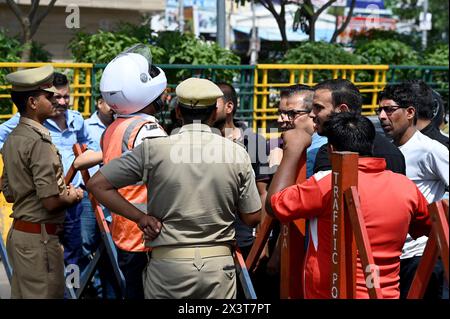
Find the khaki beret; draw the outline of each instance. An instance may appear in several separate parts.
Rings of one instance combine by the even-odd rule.
[[[12,91],[24,92],[27,91],[42,90],[54,93],[58,92],[56,88],[53,85],[54,68],[50,65],[46,65],[41,67],[17,71],[7,75],[6,78],[12,85]]]
[[[197,109],[206,108],[216,103],[217,99],[218,98],[223,96],[223,93],[218,86],[211,81],[206,79],[194,78],[189,78],[180,83],[176,88],[176,94],[179,102],[189,107]]]

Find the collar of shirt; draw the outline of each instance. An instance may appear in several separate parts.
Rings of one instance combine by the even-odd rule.
[[[366,157],[360,157],[358,161],[358,169],[366,173],[375,173],[384,171],[386,168],[386,162],[384,158]]]
[[[86,124],[91,125],[97,125],[101,127],[102,129],[106,129],[106,127],[104,123],[101,120],[98,115],[98,111],[95,111],[89,118],[85,120]]]
[[[75,114],[79,114],[79,113],[72,110],[66,110],[65,115],[66,120],[67,130],[72,130],[76,129],[75,127],[75,123],[76,119]],[[45,126],[49,126],[51,127],[47,127],[52,131],[56,130],[57,131],[62,132],[62,131],[53,119],[48,119],[43,123],[48,124]],[[83,120],[82,116],[80,120]]]
[[[196,132],[194,131],[201,132],[212,132],[211,127],[205,124],[197,123],[192,123],[194,124],[189,124],[182,126],[178,133],[180,134],[184,132]]]
[[[39,132],[44,135],[50,135],[50,134],[49,130],[38,122],[34,120],[24,117],[21,116],[19,122],[30,126]]]
[[[117,115],[117,119],[118,117],[123,118],[128,118],[138,116],[144,119],[155,123],[159,123],[157,119],[153,116],[145,113],[134,113],[130,114],[126,114],[128,115],[123,114]]]

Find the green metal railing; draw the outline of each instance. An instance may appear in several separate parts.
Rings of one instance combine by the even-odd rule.
[[[449,79],[449,66],[421,66],[399,65],[390,65],[389,70],[387,76],[387,80],[388,84],[395,84],[399,83],[403,81],[414,79],[420,79],[427,83],[431,87],[440,93],[443,97],[448,99]]]
[[[191,76],[206,78],[216,82],[226,82],[232,84],[238,93],[239,107],[236,114],[237,119],[246,121],[252,128],[260,127],[260,123],[255,123],[262,117],[273,121],[274,116],[268,108],[264,109],[264,100],[261,94],[265,94],[272,99],[277,99],[276,94],[271,95],[269,91],[261,93],[261,79],[264,80],[264,70],[267,66],[263,65],[252,66],[246,65],[235,65],[231,66],[217,65],[201,65],[163,64],[158,66],[164,70],[168,79],[168,96],[174,96],[176,84]],[[373,108],[376,97],[376,92],[382,89],[387,84],[393,84],[412,79],[421,79],[439,92],[448,105],[449,71],[449,66],[415,66],[393,65],[387,66],[381,75],[375,76],[372,82],[365,80],[358,79],[354,70],[340,74],[337,70],[346,67],[337,65],[329,66],[320,65],[315,67],[331,73],[330,78],[341,77],[348,78],[356,83],[376,86],[372,99],[365,101]],[[63,68],[70,77],[73,91],[73,108],[82,111],[84,116],[88,116],[94,110],[96,98],[100,96],[99,89],[99,81],[106,64],[90,64],[82,63],[62,64],[54,63],[55,67]],[[314,84],[321,79],[313,79],[313,65],[291,65],[296,71],[288,73],[286,80],[281,77],[288,66],[275,64],[270,66],[270,72],[275,72],[273,78],[267,78],[267,83],[276,83],[277,87],[285,84],[300,83]],[[9,87],[4,78],[5,74],[19,67],[33,67],[43,64],[0,63],[0,106],[1,112],[0,119],[5,120],[11,117],[16,111],[10,100]],[[169,119],[169,113],[166,109],[162,114],[162,119]],[[361,87],[363,94],[370,94],[367,88]],[[76,72],[79,67],[85,68],[86,72]],[[362,68],[379,67],[381,66],[359,66]],[[263,75],[256,77],[257,73]]]

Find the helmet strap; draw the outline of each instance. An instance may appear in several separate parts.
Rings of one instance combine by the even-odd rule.
[[[162,101],[161,95],[153,102],[154,104],[154,106],[157,113],[163,110],[164,104],[163,99]]]

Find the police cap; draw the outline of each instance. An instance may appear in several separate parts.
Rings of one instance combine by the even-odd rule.
[[[22,92],[38,90],[42,90],[54,93],[58,92],[56,88],[53,85],[54,68],[50,65],[46,65],[41,67],[17,71],[7,75],[6,78],[12,85],[12,91]]]
[[[178,102],[184,105],[193,109],[203,109],[215,104],[218,98],[223,96],[223,93],[218,86],[211,81],[206,79],[194,78],[189,78],[180,83],[176,88],[176,93],[178,100]]]

